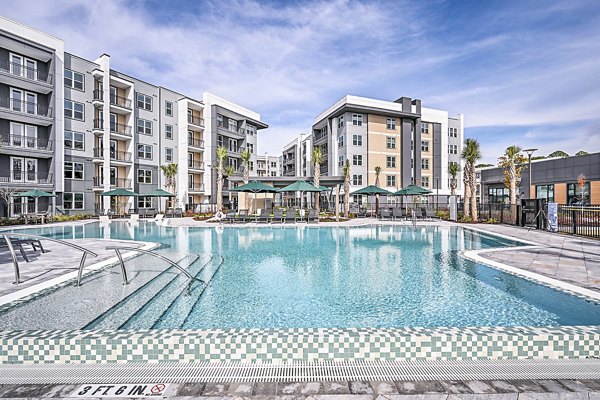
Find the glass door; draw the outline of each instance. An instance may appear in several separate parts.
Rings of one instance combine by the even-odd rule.
[[[116,186],[117,178],[117,170],[115,167],[111,167],[110,170],[110,185],[112,186]]]
[[[110,131],[113,132],[118,132],[117,127],[117,115],[114,113],[110,113]]]
[[[9,143],[13,146],[18,147],[22,147],[23,143],[23,125],[19,123],[17,123],[11,122],[10,127],[11,133],[10,131],[11,139]]]
[[[11,92],[11,109],[14,111],[22,111],[23,94],[21,90],[12,89]]]
[[[10,70],[12,74],[20,76],[22,75],[23,65],[23,59],[22,57],[17,55],[11,54],[11,57]]]
[[[37,97],[35,94],[31,93],[26,93],[26,102],[27,100],[26,106],[26,110],[28,114],[36,114],[37,102]]]
[[[25,128],[25,146],[28,148],[36,148],[37,140],[37,128],[36,126],[26,125]]]
[[[34,80],[38,77],[36,75],[37,69],[37,65],[35,61],[27,59],[25,63],[25,74],[28,79]]]
[[[110,103],[116,105],[117,103],[117,88],[113,86],[111,86],[109,87],[110,99]]]
[[[36,182],[37,178],[37,160],[35,159],[25,159],[26,167],[26,181],[29,182]]]
[[[110,158],[113,159],[117,159],[117,142],[114,140],[110,140],[110,150],[109,148],[110,154]]]
[[[23,158],[13,157],[11,160],[11,181],[16,182],[21,182],[24,180],[23,177]]]

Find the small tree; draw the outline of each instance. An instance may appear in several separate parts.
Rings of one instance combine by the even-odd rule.
[[[243,166],[243,180],[244,184],[248,184],[249,182],[249,170],[251,155],[250,149],[246,149],[241,153],[241,157]],[[250,194],[246,192],[245,197],[245,201],[246,207],[249,207],[250,199]],[[266,161],[268,164],[268,159]]]
[[[516,189],[520,183],[522,171],[526,165],[525,163],[527,159],[521,153],[522,149],[518,146],[511,145],[506,149],[504,155],[499,158],[499,166],[503,169],[504,179],[503,181],[505,185],[509,190],[509,194],[510,204],[516,204]]]
[[[314,168],[313,177],[314,185],[318,188],[320,185],[320,167],[324,160],[324,156],[320,147],[314,147],[312,154],[312,159]],[[320,192],[315,192],[315,208],[318,216],[319,212],[319,196]]]
[[[590,154],[586,151],[583,151],[583,150],[578,152],[574,155],[579,156],[587,155]]]
[[[223,184],[224,164],[227,157],[227,149],[222,146],[218,146],[216,151],[217,159],[217,200],[216,198],[217,210],[215,211],[219,212],[222,211],[223,206],[222,199],[222,188]]]
[[[231,183],[230,178],[234,175],[235,171],[234,167],[230,165],[229,165],[225,167],[224,166],[223,173],[228,179],[227,180],[228,187],[227,185],[228,191],[228,196],[230,204],[231,204],[231,190],[230,192],[231,187]]]
[[[9,217],[10,207],[11,201],[17,191],[16,189],[12,188],[5,187],[1,187],[0,190],[0,197],[5,201],[6,205],[6,210],[5,217]]]
[[[350,183],[350,164],[349,160],[346,160],[343,170],[344,184],[344,218],[349,218],[349,206],[350,197],[349,199]]]
[[[463,179],[465,186],[465,208],[464,213],[465,217],[470,217],[474,222],[478,222],[478,215],[475,194],[476,196],[476,189],[475,166],[477,162],[482,156],[479,145],[476,139],[469,138],[465,140],[465,146],[460,156],[465,160],[465,167]],[[470,212],[467,211],[468,205],[470,205]],[[468,198],[468,204],[467,204],[467,196]]]
[[[583,173],[578,176],[577,181],[577,186],[580,192],[580,202],[582,207],[582,209],[585,202],[585,189],[587,181],[586,177]]]
[[[178,163],[170,163],[172,164],[162,165],[160,167],[165,177],[165,186],[167,189],[171,188],[171,193],[175,195],[176,183],[176,178],[178,171]]]
[[[548,155],[549,158],[562,157],[562,158],[569,157],[569,154],[561,150],[556,150]]]
[[[457,182],[457,176],[460,172],[462,170],[461,166],[457,163],[451,163],[448,168],[448,172],[451,177],[450,185],[451,189],[451,195],[455,195],[456,194]]]
[[[379,187],[380,183],[380,177],[381,169],[383,169],[379,166],[376,166],[374,170],[375,170],[376,179],[375,182],[375,186]],[[376,194],[375,198],[376,200],[376,204],[375,208],[376,216],[379,212],[379,194]]]

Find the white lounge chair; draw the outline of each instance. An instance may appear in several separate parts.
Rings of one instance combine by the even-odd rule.
[[[130,214],[129,222],[133,224],[138,223],[139,223],[139,214]]]
[[[103,225],[109,225],[111,221],[108,215],[101,215],[100,217],[99,215],[100,224]]]

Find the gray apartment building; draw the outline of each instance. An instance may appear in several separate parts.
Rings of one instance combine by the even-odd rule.
[[[247,147],[252,153],[252,169],[256,161],[258,130],[268,127],[260,119],[260,115],[209,93],[204,93],[201,99],[196,99],[116,71],[111,66],[111,57],[105,53],[95,60],[89,60],[64,52],[63,41],[0,16],[0,135],[2,146],[0,154],[0,181],[2,185],[20,191],[36,188],[57,194],[55,199],[15,198],[7,204],[1,200],[0,215],[15,215],[51,209],[65,214],[92,213],[110,209],[137,210],[144,208],[165,208],[165,203],[142,194],[161,188],[174,192],[176,196],[169,205],[195,210],[202,206],[216,203],[216,149],[220,144],[228,149],[228,161],[237,171],[226,183],[228,188],[242,179],[240,153]],[[178,164],[175,187],[165,187],[166,180],[159,166],[172,163]],[[142,196],[122,198],[100,196],[104,192],[118,188],[132,190]]]
[[[312,136],[307,134],[301,134],[285,146],[282,151],[281,162],[281,172],[282,176],[295,177],[293,176],[304,177],[312,176],[311,158],[312,156]]]

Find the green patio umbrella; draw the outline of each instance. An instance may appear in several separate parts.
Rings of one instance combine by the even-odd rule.
[[[160,188],[155,189],[155,190],[148,193],[138,194],[138,196],[143,197],[155,197],[159,198],[159,205],[158,210],[160,213],[160,198],[165,197],[169,198],[176,197],[175,195],[171,193]]]
[[[263,183],[255,180],[243,185],[237,187],[231,190],[235,192],[254,193],[255,195],[255,209],[256,207],[257,193],[276,193],[278,190],[272,186]]]
[[[386,190],[375,185],[370,185],[353,192],[352,195],[359,195],[357,194],[366,195],[378,195],[376,194],[385,195],[392,195],[392,193]]]
[[[136,197],[140,195],[132,191],[122,188],[116,188],[118,189],[111,190],[106,192],[100,193],[100,196],[119,197]]]
[[[416,185],[412,184],[411,184],[403,188],[402,188],[395,192],[393,195],[400,196],[419,196],[424,194],[428,194],[432,193],[432,191],[428,189],[420,187]],[[402,207],[403,205],[403,199],[402,201]]]
[[[40,190],[36,189],[32,189],[34,190],[31,190],[14,194],[14,197],[30,197],[34,198],[47,197],[58,197],[54,194],[50,193]]]
[[[278,190],[278,192],[295,192],[299,191],[303,193],[306,192],[321,192],[323,189],[318,188],[312,184],[302,180],[299,180],[285,187]],[[301,198],[301,208],[302,206],[302,196]]]

